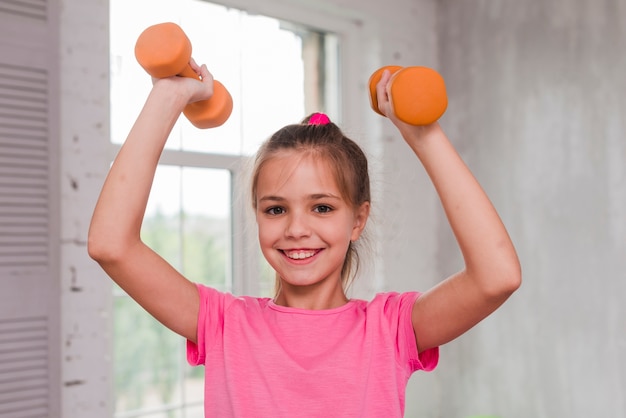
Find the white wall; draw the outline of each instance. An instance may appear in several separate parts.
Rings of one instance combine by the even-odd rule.
[[[61,235],[59,240],[61,255],[61,295],[62,325],[61,329],[62,353],[62,418],[95,417],[111,417],[113,413],[113,374],[112,364],[111,283],[99,267],[87,256],[86,240],[91,214],[109,165],[109,93],[108,2],[89,0],[63,0],[59,9],[61,45],[58,55],[61,63],[60,80],[60,122],[61,162],[60,174],[61,204]]]

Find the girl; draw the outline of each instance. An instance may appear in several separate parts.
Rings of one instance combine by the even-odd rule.
[[[387,92],[390,75],[385,73],[377,87],[379,109],[392,121],[425,168],[434,185],[461,250],[466,268],[424,293],[380,293],[370,301],[347,299],[345,289],[357,266],[356,245],[366,226],[371,205],[367,161],[361,149],[324,115],[316,114],[299,125],[290,125],[277,132],[258,151],[252,181],[252,200],[262,252],[278,276],[275,298],[236,297],[190,282],[140,241],[141,224],[157,162],[172,127],[186,104],[212,97],[213,78],[205,66],[200,66],[190,63],[202,81],[179,77],[155,80],[147,101],[111,168],[94,212],[89,235],[89,253],[114,281],[160,322],[188,340],[188,360],[193,365],[205,365],[205,415],[224,417],[402,417],[406,383],[415,370],[432,370],[438,362],[438,347],[460,336],[500,306],[521,284],[520,266],[511,241],[492,204],[437,124],[419,127],[404,124],[393,115]]]

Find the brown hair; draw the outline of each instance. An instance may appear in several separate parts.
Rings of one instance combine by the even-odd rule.
[[[338,126],[332,122],[309,124],[310,117],[318,114],[308,115],[300,124],[288,125],[279,130],[263,143],[257,152],[253,167],[251,189],[252,207],[257,210],[257,184],[260,171],[264,164],[279,152],[286,150],[292,150],[325,160],[329,165],[343,198],[355,210],[360,207],[363,203],[371,201],[369,175],[367,158],[361,148],[352,140],[345,136]],[[356,243],[350,243],[341,272],[341,279],[344,290],[348,288],[359,268],[359,256]],[[280,289],[280,281],[276,280],[276,294]]]

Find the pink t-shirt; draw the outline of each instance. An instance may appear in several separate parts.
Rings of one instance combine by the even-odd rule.
[[[403,417],[405,401],[405,388],[411,374],[417,370],[433,371],[438,361],[438,347],[418,354],[411,322],[412,305],[420,293],[379,293],[372,301],[352,300],[338,308],[326,310],[305,310],[278,306],[270,298],[236,297],[198,284],[201,298],[198,326],[198,344],[187,342],[187,358],[191,365],[205,365],[205,417],[212,417],[386,417]]]

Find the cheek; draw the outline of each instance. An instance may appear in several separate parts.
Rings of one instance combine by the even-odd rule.
[[[258,239],[261,244],[263,244],[266,239],[267,233],[267,228],[261,223],[257,223],[257,231]]]
[[[327,223],[320,226],[317,230],[319,233],[319,235],[331,241],[337,242],[350,241],[352,233],[352,226],[344,222],[340,225]]]
[[[260,221],[262,222],[257,222],[257,230],[259,242],[261,246],[265,246],[270,245],[276,239],[277,229],[276,225],[265,221]]]

